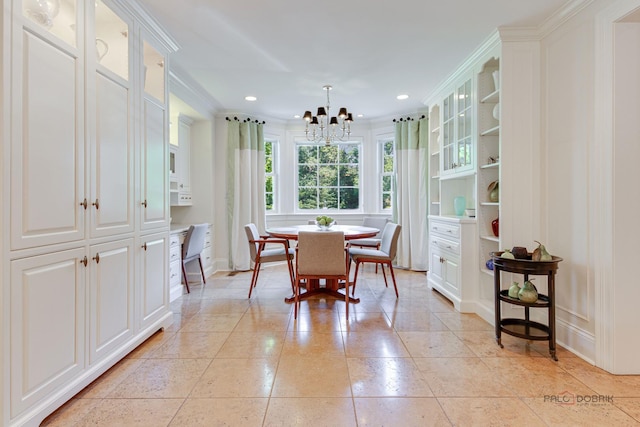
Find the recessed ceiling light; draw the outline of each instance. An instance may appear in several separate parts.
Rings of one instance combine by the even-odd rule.
[[[253,96],[246,96],[245,99],[246,101],[250,101],[252,102],[257,100],[257,97]]]
[[[299,119],[301,116],[298,114],[297,114],[293,116],[294,118]]]
[[[357,114],[357,117],[360,118],[361,118],[365,116],[362,114]]]
[[[410,97],[406,94],[401,94],[397,96],[397,99],[400,100],[405,100],[409,98]]]

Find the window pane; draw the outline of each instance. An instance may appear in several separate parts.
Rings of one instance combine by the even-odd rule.
[[[382,179],[382,191],[385,192],[390,192],[391,190],[391,176],[383,176]]]
[[[337,188],[320,188],[320,208],[337,209],[338,207],[338,192]]]
[[[359,190],[356,188],[342,188],[340,191],[340,209],[358,209],[359,205]]]
[[[317,146],[298,146],[298,164],[317,164]]]
[[[298,205],[299,209],[317,209],[318,205],[317,200],[318,200],[316,188],[308,189],[310,188],[301,188],[299,190]]]
[[[390,141],[392,142],[386,142],[384,145],[384,155],[387,156],[392,156],[394,153],[394,142]]]
[[[318,186],[317,179],[317,166],[309,165],[300,165],[298,173],[298,186]]]
[[[264,152],[265,150],[265,172],[268,173],[273,173],[273,150],[272,143],[270,142],[266,142],[265,140]]]
[[[319,159],[320,163],[338,163],[338,147],[334,145],[329,146],[324,146],[320,147],[320,155]]]
[[[267,176],[265,179],[265,191],[271,193],[269,192],[273,192],[273,177],[271,176]]]
[[[340,162],[343,163],[348,163],[357,164],[359,161],[359,151],[357,146],[353,145],[345,145],[342,149],[341,157]]]
[[[357,166],[342,166],[340,169],[340,186],[352,186],[354,187],[359,185],[359,181],[358,168]]]
[[[338,184],[337,174],[338,170],[338,166],[330,165],[320,166],[319,171],[319,185],[324,187],[329,186],[337,186]]]
[[[298,167],[297,185],[298,189],[298,209],[304,209],[353,209],[359,209],[358,189],[359,183],[359,157],[360,145],[353,143],[338,143],[328,146],[319,144],[314,146],[303,144],[297,145]],[[345,187],[350,187],[348,192],[344,192]],[[347,197],[345,201],[341,200],[342,196]]]
[[[382,205],[383,203],[382,209],[390,209],[391,207],[391,195],[387,193],[383,194],[383,200]]]
[[[273,210],[273,195],[271,194],[266,194],[265,197],[265,206],[266,210]]]

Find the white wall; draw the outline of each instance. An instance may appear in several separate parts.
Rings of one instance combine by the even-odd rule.
[[[640,373],[640,360],[633,356],[640,352],[640,337],[634,329],[639,320],[636,301],[640,298],[640,292],[635,281],[635,255],[639,236],[635,211],[639,205],[637,183],[640,179],[637,168],[640,107],[637,100],[640,96],[640,38],[637,24],[613,35],[610,9],[640,8],[639,0],[596,0],[571,19],[547,33],[542,41],[543,121],[543,163],[541,173],[545,181],[543,192],[543,224],[547,245],[551,252],[564,258],[557,276],[556,305],[558,340],[584,358],[614,373]],[[620,50],[612,55],[615,38]]]

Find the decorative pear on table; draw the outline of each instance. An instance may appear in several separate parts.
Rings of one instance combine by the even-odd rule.
[[[545,246],[538,241],[537,240],[534,242],[538,243],[538,247],[533,251],[532,256],[532,260],[535,261],[552,261],[552,257],[550,253],[547,251]]]

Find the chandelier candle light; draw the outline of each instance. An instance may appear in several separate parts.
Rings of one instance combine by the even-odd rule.
[[[327,94],[326,107],[318,107],[316,116],[312,116],[311,110],[305,112],[303,118],[306,122],[305,132],[307,140],[316,142],[325,141],[325,145],[329,145],[337,139],[343,141],[350,136],[350,125],[353,120],[352,113],[348,113],[346,108],[341,107],[337,116],[330,117],[330,106],[329,91],[333,88],[330,84],[323,87]],[[341,136],[336,135],[336,128],[341,125]]]

